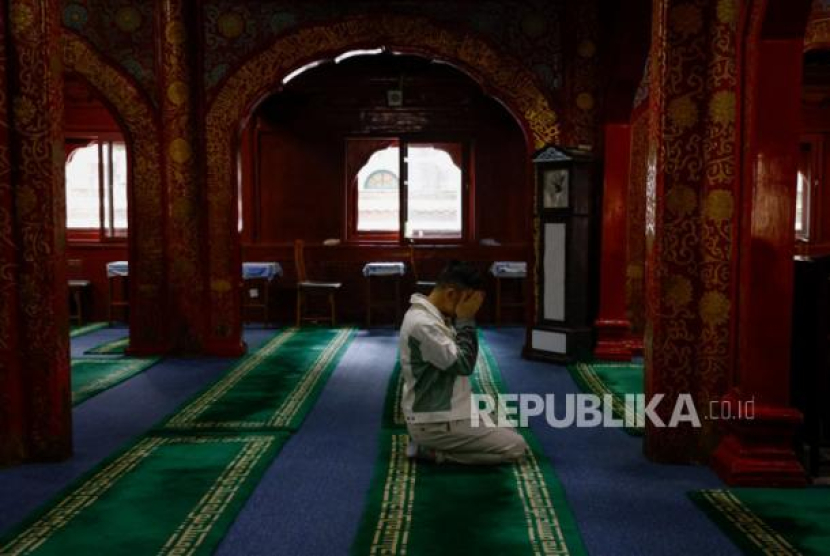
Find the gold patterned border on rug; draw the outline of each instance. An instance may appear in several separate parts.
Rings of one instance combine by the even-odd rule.
[[[624,415],[625,426],[632,426],[629,424],[636,424],[631,428],[642,429],[645,425],[645,415],[636,408],[626,402],[624,397],[610,390],[607,386],[592,369],[592,364],[581,363],[577,363],[575,367],[576,372],[584,384],[590,389],[593,394],[603,398],[607,395],[611,397],[613,410],[618,415]]]
[[[516,478],[516,488],[523,505],[528,528],[528,539],[535,555],[566,555],[570,554],[547,483],[538,461],[531,450],[522,462],[513,464],[513,471]],[[478,379],[483,392],[497,399],[500,391],[496,383],[490,360],[491,354],[485,344],[479,351],[478,368]],[[498,411],[504,411],[504,406],[500,401]]]
[[[800,552],[746,506],[731,492],[721,489],[699,491],[703,498],[738,530],[764,554],[779,556],[801,556]]]
[[[351,336],[354,329],[350,328],[341,329],[334,338],[316,359],[309,370],[268,420],[258,421],[199,421],[198,417],[206,411],[210,405],[218,400],[267,357],[271,356],[293,336],[299,329],[293,328],[274,339],[265,347],[253,355],[235,370],[166,424],[164,428],[191,428],[252,429],[266,427],[278,428],[288,426],[300,410],[308,395],[319,382],[325,370]]]
[[[414,500],[417,463],[406,455],[409,438],[407,434],[391,435],[390,459],[376,528],[369,554],[383,556],[406,554]]]
[[[300,382],[283,402],[267,424],[272,427],[288,426],[295,417],[306,400],[308,395],[319,382],[325,370],[352,335],[354,329],[342,329],[336,336],[329,345],[320,355]]]
[[[205,539],[210,529],[238,491],[238,487],[250,474],[256,463],[274,442],[274,436],[245,436],[224,437],[156,437],[144,439],[77,487],[59,503],[6,545],[0,548],[0,554],[21,556],[34,552],[54,534],[66,526],[85,509],[93,504],[122,478],[134,469],[161,446],[174,444],[243,443],[244,448],[225,469],[211,488],[188,515],[187,521],[180,526],[159,554],[176,555],[192,554]],[[199,534],[193,535],[193,523],[201,523]]]
[[[134,361],[122,360],[123,366],[116,371],[111,373],[106,376],[93,381],[72,393],[72,399],[73,403],[99,390],[104,390],[115,384],[119,383],[123,378],[128,377],[142,369],[147,362],[140,359]],[[72,361],[73,366],[82,362],[85,364],[103,364],[108,365],[114,362],[110,359],[85,359]]]
[[[267,344],[244,360],[232,371],[193,402],[175,415],[164,427],[168,428],[175,428],[195,425],[194,421],[215,402],[239,382],[254,368],[276,352],[297,333],[298,328],[288,328],[270,340]]]

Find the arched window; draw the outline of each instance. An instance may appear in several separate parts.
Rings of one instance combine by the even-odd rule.
[[[359,168],[352,180],[355,186],[354,223],[353,233],[358,236],[394,239],[429,240],[460,239],[464,237],[464,174],[463,169],[464,147],[462,143],[418,143],[401,140],[355,139],[347,143],[347,167]],[[402,219],[400,213],[402,200],[405,212]]]

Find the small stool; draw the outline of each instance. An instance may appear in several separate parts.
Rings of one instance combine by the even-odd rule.
[[[128,261],[115,261],[107,263],[108,291],[108,322],[111,326],[113,322],[113,309],[120,308],[124,308],[125,321],[128,320],[129,302],[129,265]],[[115,297],[116,283],[120,283],[121,297]]]
[[[526,262],[520,261],[495,261],[490,268],[490,273],[495,277],[495,320],[496,324],[501,324],[502,308],[523,308],[526,303],[524,296],[524,290],[522,287],[522,296],[520,300],[509,302],[503,302],[502,297],[502,279],[519,279],[524,280],[527,275],[527,266]]]
[[[366,327],[371,326],[371,316],[372,308],[394,307],[395,311],[395,325],[397,326],[400,321],[400,286],[401,278],[406,272],[404,262],[370,262],[365,265],[363,269],[363,274],[366,279]],[[372,281],[379,278],[391,278],[394,282],[394,299],[387,301],[378,302],[373,300],[372,293]]]
[[[245,310],[257,310],[262,311],[265,327],[271,322],[270,315],[270,286],[274,278],[283,274],[283,270],[280,264],[276,262],[245,262],[242,268],[242,274],[244,283],[242,309],[244,318]]]
[[[91,289],[91,281],[87,280],[68,280],[68,285],[70,300],[69,320],[71,324],[74,320],[79,326],[84,324],[84,298],[88,296],[88,293]]]

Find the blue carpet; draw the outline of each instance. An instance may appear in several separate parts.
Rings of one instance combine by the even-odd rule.
[[[642,454],[642,439],[630,436],[616,429],[592,428],[552,429],[542,417],[530,420],[532,429],[561,480],[583,536],[587,550],[593,556],[645,555],[700,556],[736,556],[742,554],[731,542],[685,495],[689,490],[722,487],[721,481],[706,467],[660,465],[649,462]],[[520,355],[525,339],[524,328],[485,329],[485,336],[502,370],[507,387],[510,392],[560,395],[581,392],[565,368],[545,363],[523,360]]]
[[[0,470],[0,536],[41,505],[53,497],[74,480],[111,454],[142,434],[192,396],[225,372],[234,360],[215,358],[166,359],[147,370],[108,390],[76,406],[73,411],[74,456],[67,461],[53,464],[31,464]],[[72,354],[125,335],[127,329],[103,329],[72,340]],[[275,331],[246,331],[245,337],[251,347],[257,347]]]
[[[397,353],[397,334],[392,329],[360,331],[327,384],[321,396],[298,432],[290,439],[263,478],[217,551],[217,556],[347,555],[362,514],[365,496],[370,484],[377,455],[382,410],[389,376],[394,366]]]

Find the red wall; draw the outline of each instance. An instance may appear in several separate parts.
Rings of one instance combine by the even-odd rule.
[[[423,277],[434,276],[448,258],[477,261],[485,272],[493,260],[525,260],[530,246],[528,158],[521,130],[505,109],[481,92],[480,86],[453,68],[410,57],[379,57],[356,59],[314,70],[293,80],[284,91],[263,102],[242,137],[243,253],[245,260],[278,260],[286,270],[286,277],[278,282],[275,309],[281,318],[291,318],[294,300],[293,241],[301,238],[310,244],[307,254],[310,277],[343,280],[345,292],[340,296],[339,311],[345,320],[363,319],[365,303],[362,264],[374,260],[408,260],[408,248],[397,243],[377,245],[345,243],[335,248],[322,248],[319,243],[328,238],[345,238],[346,212],[345,140],[352,136],[385,137],[408,134],[432,139],[457,138],[471,142],[473,151],[471,169],[474,179],[475,203],[474,234],[469,241],[454,245],[418,246],[419,271]],[[398,88],[403,81],[404,107],[392,109],[386,105],[386,89]],[[503,244],[499,247],[481,247],[479,240],[492,237]],[[504,317],[519,324],[524,319],[520,311],[505,312]],[[402,289],[404,299],[411,288],[408,284]]]

